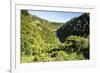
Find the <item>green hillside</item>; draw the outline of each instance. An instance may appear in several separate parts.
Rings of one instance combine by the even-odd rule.
[[[64,26],[62,25],[66,23],[61,23],[48,21],[44,19],[34,15],[32,15],[33,20],[40,22],[40,23],[45,25],[52,31],[56,31],[62,26]]]
[[[43,54],[43,57],[41,57],[41,61],[44,60],[42,61],[47,61],[51,58],[47,59],[49,58],[46,59],[46,56],[49,57],[47,51],[50,51],[52,48],[57,47],[58,43],[59,45],[59,42],[54,33],[53,34],[53,30],[52,32],[49,27],[46,23],[47,22],[43,22],[43,20],[41,21],[42,20],[37,17],[33,16],[32,16],[26,12],[27,13],[21,13],[21,56],[22,54],[21,59],[22,63],[24,61],[23,59],[27,57],[25,56],[30,56],[31,58],[33,54],[34,55],[34,59],[33,57],[32,60],[29,61],[38,61],[38,57],[36,56],[42,56]],[[45,53],[47,54],[44,54]],[[45,59],[42,59],[43,58]]]
[[[76,35],[74,36],[71,34],[70,36],[66,36],[65,41],[62,43],[56,35],[55,33],[59,32],[56,30],[60,30],[64,25],[65,27],[64,23],[52,22],[46,20],[34,15],[30,15],[27,10],[21,10],[21,35],[20,37],[21,41],[20,62],[23,63],[40,62],[57,61],[62,61],[79,60],[85,60],[89,59],[89,42],[87,38],[83,36]],[[67,30],[66,33],[68,32]]]
[[[90,27],[90,18],[89,13],[84,13],[78,17],[75,17],[70,20],[67,22],[65,23],[67,24],[65,24],[57,30],[57,37],[59,38],[60,42],[65,43],[67,39],[67,43],[69,44],[69,42],[72,42],[70,46],[70,47],[69,49],[67,45],[67,47],[69,50],[73,50],[73,51],[77,50],[78,52],[78,49],[80,53],[81,51],[84,55],[84,58],[85,56],[88,60],[89,59],[90,53],[89,54],[90,49],[89,44],[89,40],[90,36],[89,38],[90,32],[89,33]]]
[[[61,40],[59,41],[64,42],[66,37],[70,36],[71,35],[82,36],[87,37],[89,34],[89,23],[90,25],[89,20],[89,13],[85,13],[81,15],[81,16],[73,18],[67,22],[65,23],[67,24],[65,24],[60,28],[57,30],[57,37]]]
[[[48,24],[52,30],[52,31],[56,32],[60,27],[64,25],[64,23],[51,22],[48,23],[50,24]]]

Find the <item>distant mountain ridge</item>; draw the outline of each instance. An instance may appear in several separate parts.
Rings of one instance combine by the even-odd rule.
[[[65,24],[60,28],[57,30],[57,36],[61,42],[64,42],[66,37],[71,36],[69,35],[83,36],[85,37],[89,35],[89,23],[90,25],[89,21],[90,21],[89,17],[89,13],[85,13],[81,15],[81,16],[73,18],[67,22],[65,23],[67,24]]]
[[[43,24],[47,24],[52,31],[56,31],[64,24],[66,23],[58,22],[52,22],[47,20],[35,15],[31,15],[34,20],[38,20],[39,22]]]

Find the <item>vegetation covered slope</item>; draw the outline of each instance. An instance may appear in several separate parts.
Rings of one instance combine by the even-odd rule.
[[[57,22],[52,22],[39,17],[34,15],[32,15],[32,17],[34,21],[38,21],[42,24],[44,24],[49,27],[49,28],[51,31],[55,31],[55,32],[65,23]]]
[[[47,25],[49,25],[52,30],[52,31],[56,32],[60,27],[64,25],[65,24],[60,22],[60,23],[55,22],[51,22]]]
[[[48,61],[69,61],[69,60],[85,60],[85,59],[89,59],[89,42],[88,39],[85,37],[80,35],[73,35],[73,33],[69,35],[67,35],[64,37],[64,42],[63,43],[59,41],[57,37],[56,34],[55,34],[56,32],[53,32],[53,30],[59,30],[57,31],[58,34],[58,31],[61,32],[62,31],[63,34],[65,34],[69,32],[69,30],[68,31],[66,31],[69,26],[69,28],[72,27],[72,25],[71,24],[70,25],[68,23],[71,23],[73,19],[71,20],[71,22],[70,21],[64,25],[62,23],[58,23],[57,22],[55,23],[55,22],[50,22],[41,18],[36,16],[30,15],[26,10],[21,10],[21,51],[20,52],[22,53],[20,54],[20,61],[21,61],[21,63],[31,63],[31,62],[48,62]],[[76,24],[74,24],[74,22],[76,23],[77,21],[75,21],[73,22],[73,27],[75,25],[76,28]],[[62,35],[61,37],[63,38],[64,35],[61,34]],[[63,31],[63,27],[66,32]],[[65,27],[64,26],[67,26],[68,25],[68,27],[67,28]],[[80,23],[84,23],[85,21]],[[83,17],[85,19],[85,16]],[[70,31],[74,29],[71,29]],[[81,31],[84,29],[81,29]],[[76,34],[79,32],[76,32]],[[77,18],[77,20],[79,19]],[[53,26],[55,26],[54,28]],[[63,25],[63,26],[60,25]],[[79,26],[82,27],[82,26]],[[60,28],[60,27],[62,27]],[[80,16],[81,17],[81,16]],[[86,19],[87,20],[87,19]],[[51,26],[51,27],[50,27]],[[65,28],[66,28],[66,29]],[[62,30],[61,29],[62,29]],[[61,31],[60,30],[61,30]],[[87,33],[87,32],[86,32]],[[87,34],[86,35],[87,35]]]
[[[29,61],[43,61],[41,60],[46,61],[48,61],[50,59],[47,51],[50,51],[52,48],[57,47],[58,43],[59,45],[59,42],[54,33],[53,34],[53,30],[52,32],[49,27],[46,23],[47,22],[45,22],[41,19],[35,16],[31,16],[27,11],[23,10],[21,14],[21,56],[22,54],[21,59],[21,61],[26,61],[23,59],[27,57],[25,56],[33,56],[32,60]],[[49,58],[46,58],[47,57]]]
[[[81,16],[73,18],[67,22],[66,23],[66,24],[61,27],[61,28],[57,30],[57,36],[61,42],[64,42],[66,37],[70,36],[71,35],[82,36],[87,37],[89,34],[89,23],[90,25],[89,20],[89,14],[87,13],[82,14]]]
[[[57,37],[59,38],[60,42],[65,43],[65,46],[63,46],[67,48],[67,52],[68,51],[72,52],[77,51],[77,54],[79,52],[83,54],[85,58],[89,59],[90,54],[89,51],[90,51],[89,46],[89,33],[90,35],[89,30],[90,30],[89,27],[90,29],[89,24],[90,24],[89,21],[90,23],[90,18],[89,13],[85,13],[81,15],[81,16],[73,18],[67,22],[62,27],[57,30]]]

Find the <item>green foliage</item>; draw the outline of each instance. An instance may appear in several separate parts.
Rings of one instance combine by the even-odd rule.
[[[35,56],[21,56],[21,63],[31,63],[33,61],[33,57]]]
[[[72,53],[73,51],[77,52],[82,50],[83,49],[88,49],[89,45],[89,42],[87,38],[78,36],[70,36],[66,38],[65,44],[68,45],[69,45],[70,48],[72,48]]]
[[[56,36],[55,32],[53,32],[53,29],[57,30],[62,24],[61,23],[57,24],[59,23],[50,22],[46,20],[39,18],[40,17],[30,15],[26,10],[21,10],[21,39],[20,37],[21,41],[21,56],[20,60],[22,60],[19,62],[23,63],[38,62],[58,61],[62,61],[75,60],[80,60],[89,59],[89,42],[88,38],[84,37],[76,36],[71,36],[67,37],[66,35],[65,42],[63,43],[61,43]],[[50,27],[51,26],[53,27]]]
[[[27,16],[29,15],[27,10],[21,10],[21,14],[23,14]]]
[[[57,51],[52,53],[52,55],[56,55],[52,57],[54,60],[55,61],[66,61],[79,60],[84,60],[85,58],[83,54],[82,53],[78,54],[76,52],[72,53],[69,53],[65,51],[60,50],[62,51]]]
[[[76,52],[77,54],[79,54],[82,56],[80,53],[83,53],[83,55],[85,55],[84,57],[88,58],[89,55],[89,39],[84,37],[80,37],[80,36],[70,36],[66,38],[65,45],[68,45],[67,50],[68,52],[73,53],[73,52]],[[88,52],[87,55],[86,52]],[[85,53],[85,54],[84,53]]]
[[[25,12],[23,11],[22,10],[21,19],[21,56],[24,56],[23,60],[24,58],[24,60],[26,59],[25,56],[34,56],[33,60],[34,62],[36,58],[36,61],[45,61],[45,57],[48,61],[49,59],[46,58],[49,56],[43,56],[42,57],[43,53],[47,53],[47,51],[49,51],[53,48],[57,47],[59,45],[59,41],[58,40],[53,32],[53,30],[52,32],[47,24],[42,24],[44,23],[40,22],[40,20],[33,19],[33,16],[32,16],[28,14],[28,17],[26,14],[26,10]],[[21,62],[23,62],[22,60]],[[39,57],[41,58],[38,58]]]

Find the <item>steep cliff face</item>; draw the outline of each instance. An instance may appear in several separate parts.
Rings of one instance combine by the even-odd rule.
[[[57,36],[61,42],[64,42],[66,37],[70,36],[71,35],[82,36],[87,37],[89,34],[89,23],[90,25],[89,20],[90,20],[89,17],[89,13],[85,13],[81,15],[81,16],[73,18],[65,24],[60,28],[57,30]]]

